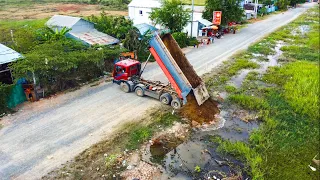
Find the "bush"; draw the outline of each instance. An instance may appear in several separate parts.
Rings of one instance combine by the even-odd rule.
[[[178,32],[173,33],[172,35],[179,45],[181,49],[182,48],[187,47],[187,38],[188,40],[186,33]]]
[[[26,54],[24,59],[19,60],[10,66],[13,70],[13,74],[16,79],[23,77],[27,78],[27,80],[32,81],[32,74],[34,73],[37,79],[37,82],[46,89],[49,94],[78,86],[81,83],[89,81],[102,75],[104,71],[112,69],[112,64],[114,59],[119,56],[119,54],[122,50],[115,48],[103,47],[99,50],[93,47],[87,47],[80,42],[68,39],[55,42],[49,42],[36,46],[33,50]]]
[[[9,97],[11,90],[13,87],[13,85],[8,85],[0,83],[0,116],[3,113],[7,112],[9,108],[8,109],[7,102],[7,98]]]

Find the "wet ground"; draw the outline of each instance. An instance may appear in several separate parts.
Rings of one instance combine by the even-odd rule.
[[[190,138],[186,141],[171,139],[167,141],[164,139],[152,144],[148,144],[144,153],[142,156],[143,161],[152,163],[160,168],[162,172],[161,179],[221,179],[227,177],[231,177],[235,179],[250,179],[245,170],[245,167],[243,163],[232,156],[223,154],[217,151],[217,145],[211,138],[215,136],[218,136],[225,140],[228,140],[234,142],[238,141],[247,142],[251,132],[259,127],[258,117],[256,113],[240,109],[237,107],[221,104],[220,107],[221,110],[218,116],[215,117],[219,120],[214,124],[210,125],[206,124],[193,128]],[[283,42],[278,42],[275,48],[275,54],[265,57],[266,61],[259,61],[253,58],[252,61],[257,62],[261,67],[257,69],[247,69],[243,70],[237,75],[231,78],[228,84],[231,84],[238,88],[240,88],[248,73],[257,71],[258,75],[266,72],[269,67],[279,65],[278,60],[282,53],[283,52],[279,49],[284,45]],[[228,92],[221,92],[220,97],[225,98],[228,96]]]

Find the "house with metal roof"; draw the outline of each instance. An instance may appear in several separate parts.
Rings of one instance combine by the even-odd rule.
[[[11,71],[8,66],[8,64],[18,59],[23,57],[21,54],[6,46],[2,44],[0,44],[0,82],[6,84],[12,84],[13,82]]]
[[[162,4],[160,0],[133,0],[129,3],[128,7],[129,17],[133,22],[136,27],[136,25],[141,26],[145,26],[145,24],[154,25],[150,18],[150,13],[151,13],[153,9],[160,8],[162,7]],[[190,19],[189,23],[184,27],[183,32],[188,33],[188,35],[193,35],[191,36],[196,37],[202,34],[200,32],[202,28],[211,25],[212,23],[207,20],[202,18],[202,15],[206,7],[202,6],[194,6],[193,17],[193,19]],[[185,9],[192,9],[192,6],[188,5],[183,5],[184,10]],[[154,26],[159,29],[161,29],[162,28],[158,25]],[[191,23],[193,27],[192,32],[191,31]]]
[[[106,34],[99,31],[94,28],[94,23],[88,21],[82,18],[78,17],[67,16],[61,15],[55,15],[49,19],[46,23],[46,25],[50,28],[54,30],[56,29],[59,31],[65,27],[70,29],[72,30],[67,33],[67,37],[68,37],[81,41],[86,44],[89,45],[110,45],[117,44],[121,41],[111,36]]]

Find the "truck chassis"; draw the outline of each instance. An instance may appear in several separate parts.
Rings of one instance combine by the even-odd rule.
[[[134,77],[129,80],[126,81],[120,80],[121,81],[113,80],[113,83],[120,85],[120,89],[125,92],[127,93],[131,92],[135,92],[137,96],[141,97],[146,96],[151,97],[155,99],[157,99],[163,103],[163,104],[170,105],[175,109],[180,109],[182,106],[182,101],[177,94],[170,84],[164,84],[159,81],[155,81],[145,80],[141,78],[136,77],[135,79]]]

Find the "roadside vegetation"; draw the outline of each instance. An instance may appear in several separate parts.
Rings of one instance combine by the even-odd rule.
[[[307,165],[318,167],[311,162],[314,157],[319,151],[319,63],[319,23],[318,8],[313,8],[291,23],[279,29],[264,39],[249,47],[248,51],[239,54],[235,56],[233,61],[225,63],[220,71],[213,76],[208,75],[207,79],[207,83],[210,88],[220,91],[227,91],[229,94],[224,106],[235,105],[247,110],[256,112],[262,122],[259,128],[250,135],[249,142],[233,142],[217,137],[212,137],[212,141],[220,143],[218,150],[223,153],[232,155],[245,162],[247,166],[247,171],[253,179],[316,179],[320,176],[319,171],[313,172]],[[236,88],[228,83],[231,78],[239,73],[242,68],[232,70],[239,61],[239,59],[245,58],[252,62],[250,59],[266,59],[267,55],[272,55],[276,53],[275,49],[278,44],[282,44],[280,49],[284,52],[277,60],[280,65],[269,67],[266,72],[254,71],[248,74],[244,80],[240,88]],[[256,57],[254,54],[265,57],[265,58]]]
[[[140,120],[125,124],[119,128],[113,136],[94,145],[77,156],[74,161],[68,163],[61,168],[50,173],[42,179],[98,179],[102,178],[105,179],[120,178],[119,175],[127,166],[126,161],[130,154],[137,152],[141,145],[148,141],[155,133],[172,126],[174,122],[181,121],[180,117],[176,115],[172,115],[167,107],[163,107],[162,109],[152,111],[152,116],[146,117]]]

